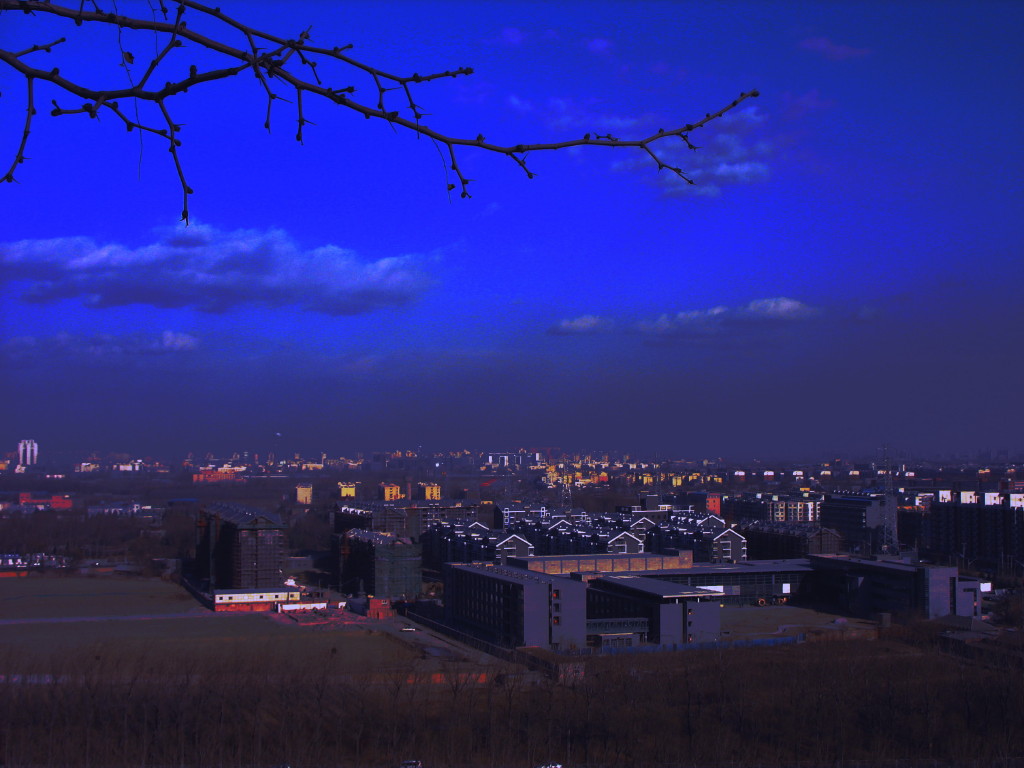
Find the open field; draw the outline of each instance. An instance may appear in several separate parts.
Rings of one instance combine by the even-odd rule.
[[[57,659],[91,658],[101,655],[114,659],[148,659],[159,665],[168,659],[211,658],[258,660],[269,669],[284,671],[318,663],[331,655],[335,672],[356,673],[409,664],[419,656],[418,652],[393,637],[366,630],[316,631],[275,623],[266,615],[212,615],[203,618],[114,620],[22,624],[0,627],[0,667],[9,672],[28,673],[49,671]]]
[[[49,575],[32,575],[25,578],[0,579],[0,620],[75,617],[174,614],[199,614],[207,611],[179,585],[155,579],[136,579],[121,577],[96,577]]]
[[[289,670],[331,657],[333,669],[340,673],[355,673],[410,664],[420,653],[394,637],[364,628],[312,629],[276,620],[268,614],[216,614],[200,606],[179,586],[154,580],[132,580],[116,578],[69,577],[10,579],[0,585],[0,672],[30,673],[51,671],[56,660],[103,657],[110,659],[148,659],[159,665],[171,660],[194,658],[252,659],[276,670]]]
[[[805,608],[788,605],[762,607],[744,605],[740,606],[727,606],[722,609],[721,620],[723,639],[734,640],[790,636],[817,630],[840,633],[845,630],[871,629],[877,625],[873,622],[852,618],[846,618]]]

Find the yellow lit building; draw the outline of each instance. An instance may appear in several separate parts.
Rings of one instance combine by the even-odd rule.
[[[392,483],[382,483],[380,487],[383,500],[388,501],[395,501],[403,498],[400,485]]]
[[[340,498],[355,498],[356,494],[356,483],[346,482],[338,482],[339,494]]]

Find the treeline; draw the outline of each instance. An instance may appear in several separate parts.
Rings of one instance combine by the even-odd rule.
[[[1024,690],[1021,667],[972,665],[922,647],[888,641],[854,641],[777,648],[613,657],[593,660],[579,679],[554,682],[498,666],[489,670],[488,683],[472,683],[454,669],[429,675],[406,666],[353,677],[335,653],[300,659],[287,668],[272,667],[258,657],[245,658],[227,648],[200,657],[158,658],[104,651],[53,660],[32,678],[0,681],[0,761],[6,766],[310,766],[392,766],[404,759],[421,759],[425,766],[530,766],[554,760],[568,766],[763,766],[877,764],[904,759],[934,759],[957,765],[992,765],[1024,754]],[[5,673],[17,660],[0,656]]]
[[[155,557],[188,557],[194,547],[194,521],[190,513],[179,511],[167,511],[159,529],[155,529],[148,521],[104,515],[90,517],[83,512],[43,510],[25,515],[14,515],[0,520],[0,551],[7,553],[42,553],[68,556],[72,558],[119,558],[142,564]]]

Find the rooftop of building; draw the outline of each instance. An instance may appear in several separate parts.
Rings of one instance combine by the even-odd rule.
[[[205,504],[204,509],[207,513],[217,516],[224,521],[240,527],[283,527],[282,519],[276,512],[271,512],[258,508],[235,504],[218,503]]]
[[[633,574],[607,574],[588,582],[592,585],[604,583],[621,587],[653,596],[663,599],[684,598],[720,598],[721,592],[695,587],[689,587],[655,578]]]
[[[382,532],[363,529],[352,529],[347,532],[346,536],[350,539],[371,543],[378,547],[389,546],[412,545],[412,540],[407,537],[401,537],[389,532]]]
[[[809,555],[809,559],[821,562],[849,563],[867,568],[913,573],[923,569],[932,570],[945,570],[956,572],[955,566],[946,566],[916,562],[909,562],[905,560],[880,556],[863,557],[845,554],[818,554]]]
[[[749,574],[754,573],[808,572],[813,570],[809,560],[805,558],[745,561],[733,563],[696,563],[691,567],[679,569],[665,569],[654,572],[646,571],[636,571],[622,572],[615,575],[630,575],[643,576],[656,573],[652,578],[676,576],[692,576],[737,573]]]
[[[456,563],[448,564],[448,567],[458,570],[485,573],[506,582],[515,583],[523,583],[529,581],[549,584],[554,583],[562,584],[569,580],[562,576],[518,568],[479,562],[475,563]]]

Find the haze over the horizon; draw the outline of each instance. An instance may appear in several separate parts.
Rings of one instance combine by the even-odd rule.
[[[181,193],[166,148],[155,136],[140,140],[112,118],[49,117],[49,99],[68,100],[37,83],[37,116],[18,184],[0,184],[0,305],[3,414],[0,452],[29,437],[53,451],[128,451],[168,457],[194,450],[356,451],[391,446],[601,446],[678,456],[810,456],[833,452],[869,454],[883,444],[925,455],[1022,446],[1021,380],[1024,336],[1019,78],[1024,5],[1008,2],[781,3],[223,3],[224,12],[266,31],[294,37],[309,24],[319,46],[354,44],[353,56],[392,72],[409,73],[473,66],[475,75],[419,85],[417,99],[440,131],[511,144],[610,132],[628,139],[692,122],[755,87],[763,94],[694,134],[696,154],[675,143],[661,149],[698,182],[688,187],[636,151],[592,148],[532,155],[530,181],[506,158],[466,149],[458,155],[474,197],[448,200],[443,163],[431,143],[309,98],[303,147],[295,143],[293,105],[276,103],[273,133],[262,130],[266,99],[251,73],[174,99],[194,223],[176,225]],[[84,41],[25,59],[37,67],[59,66],[85,80],[118,71],[117,30],[95,29]],[[24,83],[0,68],[0,156],[5,170],[17,147],[25,117]],[[18,50],[76,32],[71,21],[9,15],[2,47]],[[127,36],[141,67],[152,37]],[[147,4],[120,2],[121,13],[149,14]],[[186,47],[172,58],[184,73],[193,53]],[[373,86],[346,73],[329,84]]]

